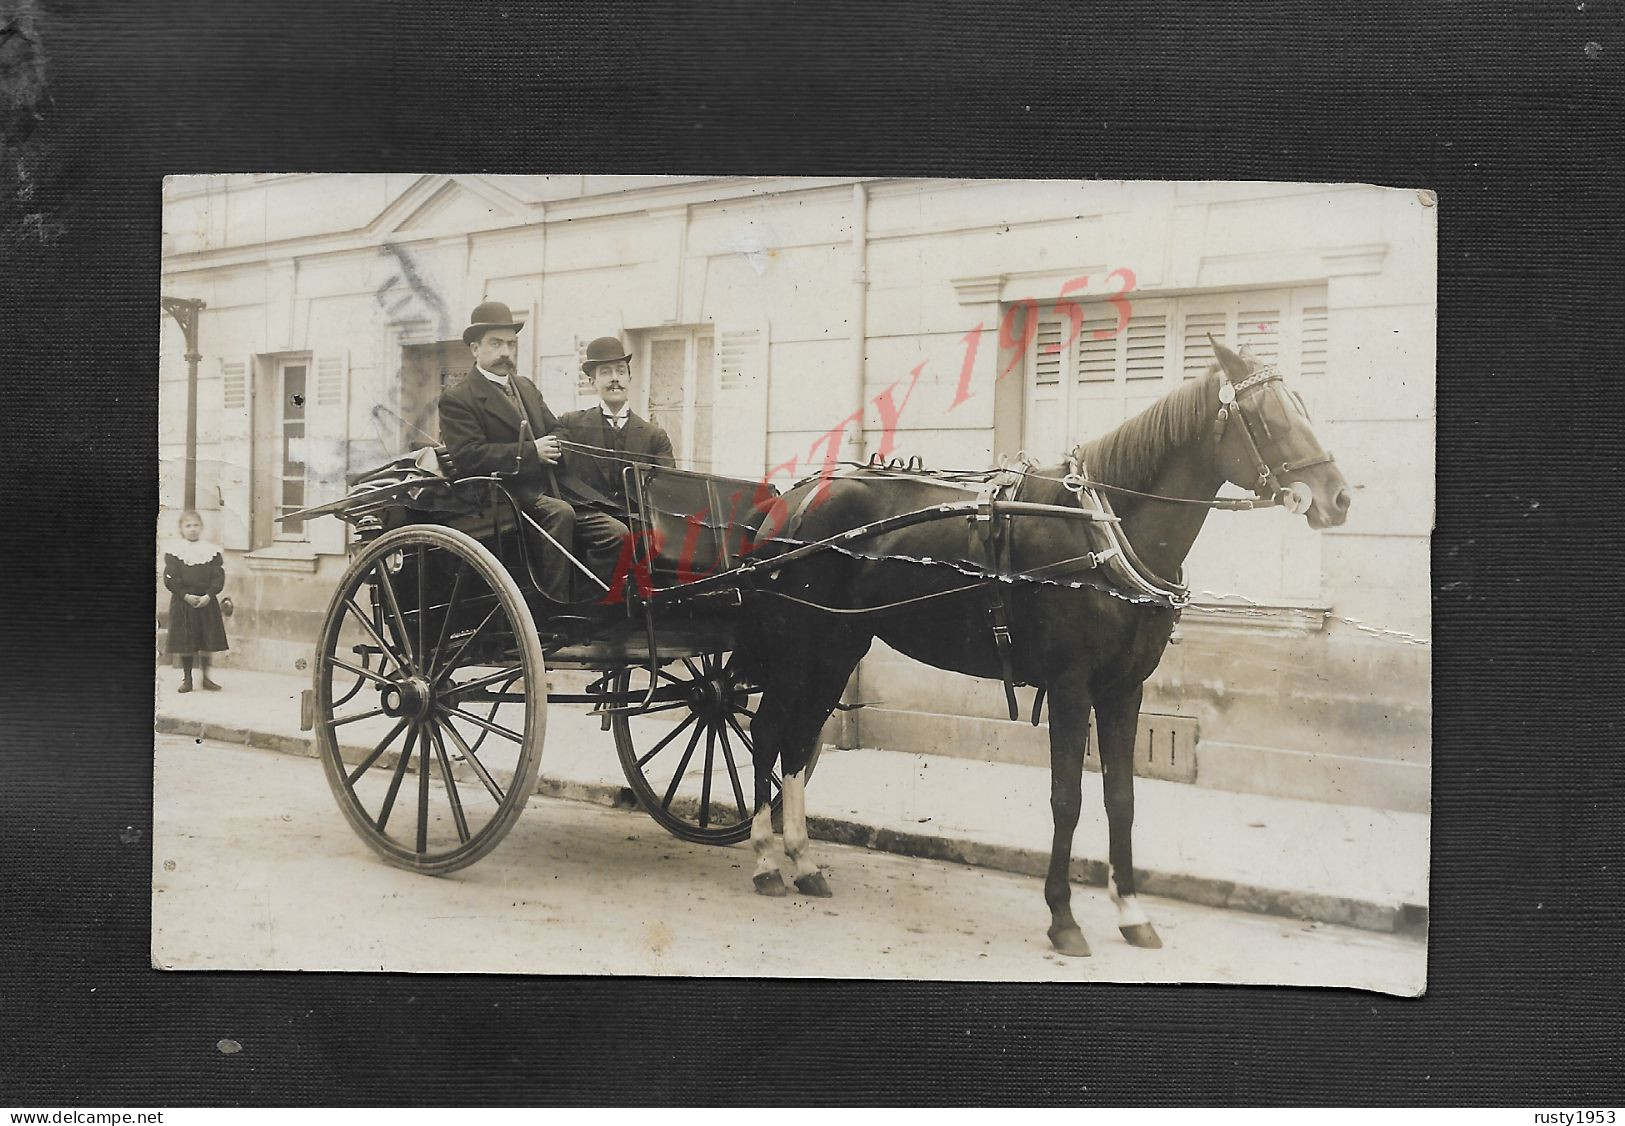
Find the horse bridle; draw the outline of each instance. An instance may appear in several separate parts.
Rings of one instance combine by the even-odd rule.
[[[1221,378],[1218,394],[1220,404],[1213,431],[1215,458],[1220,456],[1221,443],[1232,409],[1240,422],[1247,450],[1258,476],[1250,488],[1257,495],[1267,495],[1277,500],[1287,493],[1289,487],[1281,482],[1280,477],[1309,467],[1334,462],[1333,454],[1324,451],[1318,456],[1300,462],[1284,461],[1273,467],[1264,455],[1246,411],[1241,406],[1241,397],[1270,383],[1284,381],[1279,369],[1272,364],[1261,367],[1239,383],[1233,383],[1221,364]]]

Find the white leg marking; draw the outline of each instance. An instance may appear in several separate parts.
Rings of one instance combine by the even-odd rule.
[[[1118,909],[1120,928],[1150,924],[1149,918],[1135,895],[1123,896],[1118,893],[1116,868],[1112,867],[1109,873],[1108,889],[1111,900]]]
[[[784,846],[786,857],[793,863],[796,878],[818,873],[818,867],[809,856],[805,801],[805,771],[785,776],[783,784],[783,810]]]
[[[772,855],[773,833],[771,824],[772,812],[770,805],[763,805],[754,815],[752,825],[751,844],[757,858],[754,875],[759,876],[772,871],[776,871],[778,866]]]

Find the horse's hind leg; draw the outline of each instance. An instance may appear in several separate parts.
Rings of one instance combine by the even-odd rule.
[[[753,757],[755,769],[755,810],[752,823],[751,846],[756,859],[752,880],[758,894],[784,898],[788,893],[773,852],[772,800],[771,779],[777,756],[777,748],[781,745],[782,713],[781,693],[770,687],[765,688],[751,727],[753,739]]]
[[[1099,724],[1099,742],[1103,779],[1103,794],[1108,823],[1110,869],[1107,886],[1111,898],[1119,913],[1119,929],[1129,944],[1146,948],[1161,948],[1162,942],[1137,898],[1132,856],[1132,828],[1134,811],[1133,774],[1133,756],[1143,691],[1137,686],[1127,694],[1096,702],[1096,713]]]
[[[870,636],[842,631],[808,639],[813,642],[803,652],[805,674],[794,712],[795,718],[780,750],[783,778],[784,808],[783,826],[785,855],[793,867],[793,877],[797,890],[809,896],[826,897],[833,895],[827,881],[810,853],[805,796],[807,773],[823,727],[834,710],[854,668],[872,643]]]
[[[1080,686],[1055,685],[1051,694],[1051,801],[1053,824],[1052,852],[1045,884],[1045,897],[1053,918],[1048,933],[1054,949],[1067,956],[1088,956],[1091,952],[1071,909],[1070,865],[1074,835],[1081,808],[1081,780],[1088,730],[1089,692]]]

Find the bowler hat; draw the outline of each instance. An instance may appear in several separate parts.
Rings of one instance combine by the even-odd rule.
[[[631,361],[631,353],[625,349],[620,339],[614,336],[605,336],[593,340],[588,346],[581,370],[587,374],[595,364],[606,362]]]
[[[516,321],[507,305],[497,301],[487,301],[476,307],[471,315],[471,323],[463,332],[462,337],[465,343],[472,343],[487,331],[493,329],[512,329],[516,331],[523,327],[522,323]]]

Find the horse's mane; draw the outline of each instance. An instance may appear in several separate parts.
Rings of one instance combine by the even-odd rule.
[[[1211,421],[1206,405],[1211,397],[1209,384],[1218,370],[1215,364],[1203,378],[1188,381],[1103,436],[1077,446],[1073,452],[1089,478],[1133,490],[1149,491],[1171,450],[1197,442]],[[1067,470],[1064,466],[1052,474],[1043,470],[1044,476],[1058,477]]]
[[[1202,437],[1204,429],[1211,422],[1207,409],[1210,376],[1187,382],[1143,411],[1106,434],[1080,446],[1076,452],[1091,478],[1124,487],[1143,491],[1149,489],[1171,450],[1194,443]]]

